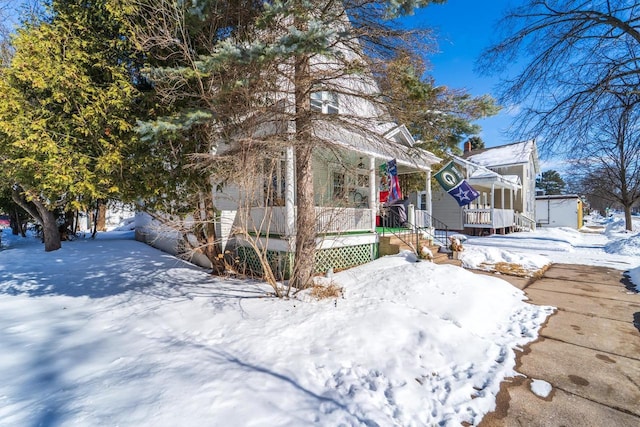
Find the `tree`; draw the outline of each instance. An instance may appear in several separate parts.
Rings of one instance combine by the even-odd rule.
[[[394,115],[400,122],[406,125],[416,140],[420,141],[422,147],[438,155],[444,156],[451,152],[460,153],[460,144],[465,137],[471,137],[481,131],[480,126],[471,122],[497,114],[499,108],[492,97],[488,95],[474,97],[462,89],[455,89],[436,85],[434,79],[426,73],[426,66],[423,60],[414,53],[404,51],[400,53],[386,65],[382,85],[387,91]]]
[[[633,228],[631,212],[633,206],[640,198],[640,137],[638,130],[640,123],[640,113],[637,108],[640,104],[640,94],[635,94],[625,98],[613,95],[616,100],[615,104],[593,123],[589,139],[585,141],[579,152],[581,160],[577,162],[574,169],[580,178],[582,192],[592,199],[599,199],[608,201],[612,206],[620,206],[624,209],[626,229],[630,232]]]
[[[0,106],[0,150],[1,172],[5,181],[12,184],[12,198],[43,226],[45,251],[60,249],[60,237],[54,213],[54,209],[84,208],[92,200],[116,197],[121,190],[122,182],[119,172],[126,156],[126,141],[132,136],[133,108],[136,91],[131,79],[128,42],[122,35],[119,22],[112,14],[105,0],[95,0],[90,4],[62,1],[52,1],[48,15],[39,20],[27,23],[19,29],[13,41],[14,53],[10,65],[2,70],[0,84],[3,100]]]
[[[255,17],[262,2],[257,0],[184,2],[143,0],[135,2],[116,2],[127,23],[128,34],[145,60],[145,67],[137,78],[147,84],[147,115],[139,120],[136,129],[140,136],[133,148],[139,161],[129,164],[124,173],[136,183],[131,193],[140,197],[141,207],[154,218],[160,227],[168,227],[181,233],[179,253],[187,259],[198,253],[204,254],[210,261],[215,273],[224,273],[225,265],[216,236],[215,224],[218,216],[212,197],[215,185],[223,185],[243,168],[237,165],[230,167],[212,159],[211,154],[222,150],[233,133],[240,117],[246,117],[249,110],[242,100],[244,90],[262,91],[255,86],[248,87],[242,84],[246,76],[212,63],[212,56],[221,41],[232,36],[246,40],[258,37],[245,35],[253,27]]]
[[[542,172],[541,177],[536,179],[536,187],[540,189],[544,190],[546,195],[558,195],[563,194],[566,185],[560,174],[554,170],[550,170]]]
[[[316,242],[312,152],[319,147],[331,147],[335,141],[318,130],[339,126],[361,135],[368,135],[384,144],[382,136],[371,132],[382,117],[392,118],[372,76],[381,74],[384,64],[412,39],[418,47],[423,33],[405,31],[384,20],[411,12],[414,8],[443,1],[359,1],[351,2],[290,0],[273,2],[241,2],[239,10],[236,2],[202,3],[198,22],[215,23],[208,28],[216,30],[212,37],[196,37],[187,14],[180,13],[177,26],[169,26],[163,18],[152,25],[156,16],[171,16],[176,8],[171,3],[141,2],[132,20],[144,23],[137,27],[138,38],[143,49],[165,54],[163,60],[177,59],[176,67],[159,69],[152,76],[156,84],[174,89],[168,99],[171,104],[179,100],[193,100],[199,113],[208,116],[210,131],[203,135],[204,146],[221,151],[222,142],[233,141],[232,147],[239,158],[256,155],[266,150],[291,151],[295,154],[296,210],[295,258],[290,284],[299,289],[309,285],[313,274]],[[345,99],[351,97],[366,99],[373,106],[367,114],[323,114],[313,109],[310,100],[312,93],[330,93]],[[201,150],[196,159],[206,159]]]
[[[601,129],[601,124],[596,124],[612,110],[620,118],[620,109],[639,93],[640,85],[640,19],[640,4],[633,0],[610,1],[606,0],[583,1],[575,0],[560,2],[548,0],[529,0],[507,13],[498,27],[506,31],[500,42],[487,50],[480,59],[479,68],[491,74],[504,71],[506,65],[521,62],[525,64],[517,76],[505,81],[500,99],[504,105],[517,104],[523,107],[518,118],[517,133],[522,137],[536,137],[542,151],[548,154],[557,153],[574,160],[577,153],[585,153],[597,129]],[[601,148],[616,150],[619,140],[609,137]],[[615,181],[626,186],[627,178],[619,174]],[[630,193],[627,187],[621,193]],[[616,190],[611,187],[612,197]],[[591,160],[582,156],[583,161]],[[627,139],[627,144],[634,142]]]

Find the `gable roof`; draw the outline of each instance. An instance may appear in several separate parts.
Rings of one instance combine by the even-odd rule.
[[[483,149],[473,150],[464,154],[462,157],[467,160],[486,167],[503,167],[515,165],[528,164],[533,156],[534,168],[537,174],[539,170],[538,154],[535,140],[529,140]]]

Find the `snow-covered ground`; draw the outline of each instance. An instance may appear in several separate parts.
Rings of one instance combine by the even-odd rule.
[[[306,293],[284,300],[268,297],[269,288],[255,281],[215,278],[202,270],[133,240],[131,232],[114,231],[98,234],[98,239],[64,242],[61,250],[46,254],[36,238],[18,239],[4,230],[0,262],[0,426],[305,426],[314,424],[325,426],[408,426],[477,424],[485,413],[493,409],[500,382],[506,376],[514,375],[515,349],[535,339],[541,324],[554,309],[527,304],[523,293],[498,277],[479,275],[458,267],[421,262],[407,252],[333,275],[330,281],[344,289],[342,297],[316,300]],[[463,257],[469,265],[516,261],[535,269],[550,261],[586,263],[630,270],[636,284],[640,262],[640,235],[622,233],[617,219],[599,219],[604,234],[586,234],[561,228],[467,240]],[[544,394],[544,383],[536,390]]]

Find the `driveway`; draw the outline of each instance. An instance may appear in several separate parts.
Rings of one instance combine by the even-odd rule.
[[[550,305],[558,308],[540,332],[540,339],[523,349],[516,370],[524,376],[503,381],[495,412],[486,415],[480,425],[484,427],[505,426],[597,426],[640,427],[640,295],[627,288],[621,271],[607,268],[579,265],[555,264],[545,273],[544,277],[530,284],[524,279],[503,277],[525,291],[533,304]],[[540,397],[531,391],[532,380],[543,380],[551,385],[553,391],[546,397]]]

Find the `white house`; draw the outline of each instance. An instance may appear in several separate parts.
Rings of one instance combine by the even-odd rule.
[[[316,56],[310,67],[313,78],[321,83],[309,94],[312,113],[312,134],[315,141],[313,156],[313,179],[316,220],[316,270],[321,273],[331,269],[341,269],[371,261],[378,256],[378,235],[376,231],[376,218],[380,210],[378,186],[380,179],[380,165],[396,160],[398,174],[425,173],[425,193],[430,193],[431,167],[441,160],[434,155],[417,147],[411,135],[403,125],[394,123],[385,110],[377,83],[373,77],[359,71],[350,76],[338,68],[343,62]],[[296,232],[296,167],[295,150],[289,141],[296,130],[293,78],[281,78],[279,92],[273,96],[273,110],[250,116],[260,123],[248,138],[267,141],[278,139],[281,149],[274,154],[274,167],[249,172],[253,190],[247,192],[247,187],[232,181],[214,191],[214,203],[220,217],[217,231],[224,250],[234,251],[243,266],[249,271],[260,274],[263,267],[256,251],[265,253],[277,278],[285,277],[291,272]],[[346,48],[343,55],[358,61],[358,55]],[[282,77],[293,71],[289,65],[282,64]]]
[[[466,206],[460,207],[455,199],[439,188],[434,190],[432,204],[433,217],[442,226],[474,235],[505,233],[520,230],[535,229],[535,179],[539,171],[539,162],[535,140],[521,142],[479,150],[471,150],[469,143],[465,144],[464,154],[460,157],[453,156],[454,163],[463,173],[467,181],[481,196]]]

